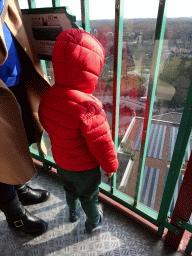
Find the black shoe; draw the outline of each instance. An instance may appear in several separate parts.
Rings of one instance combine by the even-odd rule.
[[[9,227],[15,229],[15,230],[23,232],[27,234],[34,235],[40,235],[46,231],[48,227],[48,224],[44,221],[33,215],[25,209],[19,200],[17,194],[16,194],[15,198],[9,203],[5,205],[0,205],[0,210],[3,211],[6,217]]]
[[[19,198],[20,202],[24,205],[31,205],[40,203],[44,202],[48,200],[50,196],[50,193],[48,191],[44,190],[37,189],[33,189],[25,184],[21,185],[16,185],[14,186]]]

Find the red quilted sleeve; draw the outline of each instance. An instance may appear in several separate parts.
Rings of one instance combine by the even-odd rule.
[[[92,115],[90,113],[83,118],[81,124],[81,132],[86,141],[86,143],[90,151],[95,158],[96,158],[100,165],[106,173],[116,172],[118,167],[117,152],[116,154],[115,147],[114,142],[113,142],[111,134],[109,125],[106,118],[105,112],[102,109],[99,113]]]

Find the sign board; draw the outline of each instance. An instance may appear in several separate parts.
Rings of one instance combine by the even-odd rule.
[[[58,8],[47,8],[25,9],[22,10],[23,20],[26,28],[29,35],[32,40],[37,52],[40,59],[51,60],[52,58],[53,47],[56,41],[58,35],[64,30],[72,28],[76,28],[80,27],[76,23],[76,17],[69,13],[67,7],[60,7]]]

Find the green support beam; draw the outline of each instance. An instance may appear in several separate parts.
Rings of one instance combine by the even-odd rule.
[[[55,7],[60,7],[60,0],[52,0],[52,6]]]
[[[173,225],[166,221],[165,222],[165,226],[166,228],[174,233],[179,236],[181,234],[181,230],[177,227]]]
[[[150,129],[152,115],[155,97],[156,89],[161,58],[161,54],[162,50],[164,35],[166,23],[166,0],[162,0],[164,1],[160,1],[156,27],[154,46],[153,54],[152,59],[150,75],[146,105],[146,107],[144,117],[144,122],[142,136],[141,141],[141,145],[137,175],[136,186],[134,200],[135,207],[138,203],[140,199],[141,188],[145,163],[148,144]]]
[[[192,225],[189,223],[185,221],[180,218],[177,218],[176,224],[180,227],[192,233]]]
[[[36,4],[35,0],[28,0],[29,9],[36,8]]]
[[[89,11],[89,0],[81,0],[81,14],[82,24],[82,28],[89,33],[90,33],[90,26]]]
[[[114,141],[116,150],[117,152],[118,147],[118,143],[119,117],[119,113],[120,93],[121,71],[122,50],[123,29],[123,25],[124,5],[124,0],[116,0],[115,7],[115,26],[114,47],[114,59],[113,80],[113,100],[112,121],[112,137]],[[111,180],[111,191],[113,194],[116,189],[116,174],[114,174]]]

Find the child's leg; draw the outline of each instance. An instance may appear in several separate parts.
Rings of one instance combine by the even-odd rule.
[[[78,180],[76,180],[75,184],[78,195],[82,205],[82,207],[86,214],[90,222],[95,223],[99,222],[100,216],[100,212],[99,212],[97,204],[98,202],[99,186],[101,182],[101,177],[100,166],[97,167],[91,170],[89,170],[78,172]]]
[[[72,180],[73,178],[73,173],[72,171],[68,171],[58,168],[57,171],[58,174],[62,182],[63,182],[64,188],[66,192],[66,197],[67,203],[70,208],[70,209],[74,210],[78,208],[80,203],[77,192],[76,193],[76,188]]]

